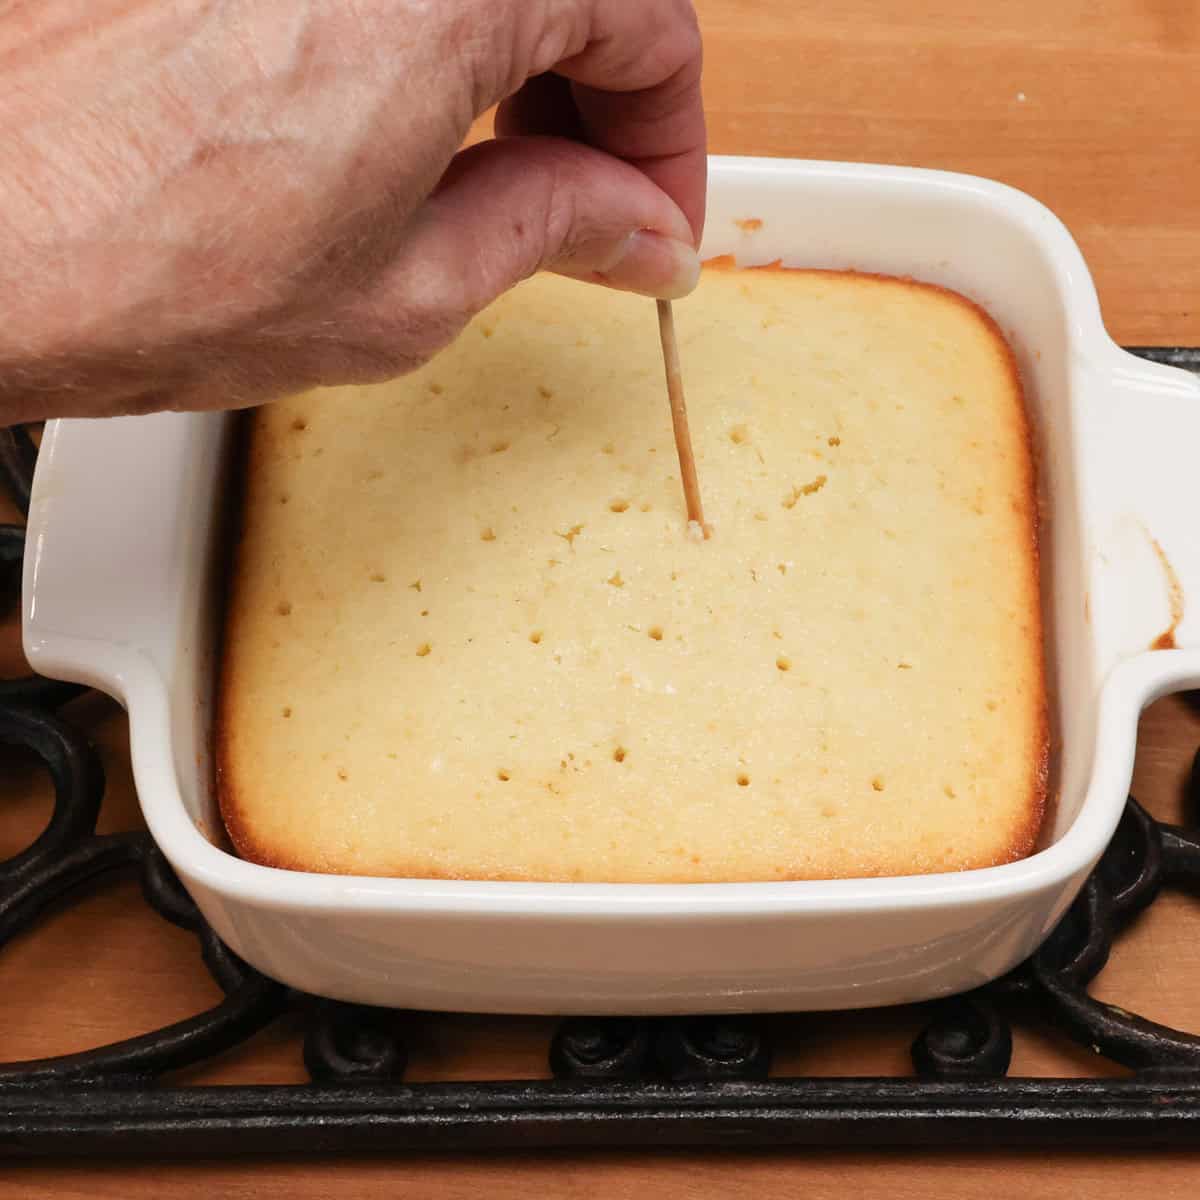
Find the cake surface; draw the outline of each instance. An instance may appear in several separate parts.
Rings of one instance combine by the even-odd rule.
[[[1030,852],[1042,817],[1047,736],[1037,569],[1035,490],[1027,421],[1012,357],[992,322],[963,298],[933,287],[869,275],[707,266],[696,294],[674,306],[692,430],[711,541],[687,537],[653,302],[552,276],[538,276],[501,298],[425,368],[391,384],[315,391],[257,410],[249,419],[245,493],[225,629],[217,735],[218,785],[223,815],[238,853],[260,863],[303,870],[412,877],[589,881],[747,881],[925,873],[998,864]]]

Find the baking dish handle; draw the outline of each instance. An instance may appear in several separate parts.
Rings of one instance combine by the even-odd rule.
[[[54,421],[46,424],[35,474],[28,517],[23,588],[23,637],[26,656],[37,673],[99,688],[127,703],[131,686],[150,669],[169,681],[181,656],[195,649],[198,598],[206,586],[230,419],[227,415],[167,413],[141,417]]]
[[[1150,651],[1200,650],[1200,379],[1183,369],[1150,362],[1114,346],[1094,385],[1081,390],[1086,400],[1077,417],[1085,511],[1090,529],[1088,575],[1090,585],[1083,616],[1094,623],[1097,646],[1107,667]],[[1196,654],[1173,660],[1181,681],[1196,674]]]

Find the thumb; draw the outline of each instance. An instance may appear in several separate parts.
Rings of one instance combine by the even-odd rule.
[[[637,168],[603,152],[570,140],[546,137],[510,137],[482,143],[458,153],[406,235],[405,259],[438,272],[455,293],[462,287],[461,302],[470,314],[480,310],[506,289],[541,269],[661,299],[681,298],[697,285],[700,266],[689,221],[672,199]]]

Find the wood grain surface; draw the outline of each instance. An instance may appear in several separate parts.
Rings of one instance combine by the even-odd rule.
[[[854,0],[831,6],[790,0],[706,0],[699,5],[706,38],[706,91],[713,151],[916,164],[975,172],[1024,188],[1056,210],[1075,234],[1094,273],[1109,329],[1125,343],[1200,345],[1200,9],[1194,0]],[[973,1152],[601,1152],[343,1160],[19,1165],[0,1161],[0,1197],[288,1197],[413,1195],[427,1198],[549,1196],[751,1197],[802,1194],[814,1200],[868,1190],[902,1198],[1087,1195],[1091,1198],[1193,1195],[1200,1180],[1200,1158],[1184,1154],[1015,1153],[983,1148]],[[194,1012],[217,997],[188,936],[143,909],[134,883],[120,881],[49,917],[0,955],[0,1059],[58,1054],[137,1033]],[[1123,941],[1094,989],[1103,998],[1182,1027],[1200,1029],[1200,902],[1171,894],[1156,904]],[[775,1022],[776,1071],[827,1074],[904,1073],[921,1012],[902,1011],[781,1018]],[[550,1020],[443,1017],[423,1021],[412,1059],[413,1080],[544,1076]],[[1178,815],[1181,781],[1200,739],[1200,706],[1183,697],[1158,703],[1142,720],[1135,792],[1158,815]],[[283,1082],[303,1079],[297,1028],[284,1023],[216,1063],[188,1074],[188,1081]],[[114,705],[93,696],[73,707],[101,747],[111,786],[101,828],[119,830],[139,823],[128,768],[124,718]],[[26,844],[50,810],[47,784],[27,757],[0,753],[0,859]],[[1020,1033],[1012,1073],[1053,1076],[1095,1071],[1098,1063],[1049,1032]],[[0,668],[19,669],[15,626],[0,641]]]

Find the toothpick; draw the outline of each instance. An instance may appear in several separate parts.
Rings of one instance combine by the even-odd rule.
[[[694,454],[690,436],[671,301],[657,300],[657,308],[668,392],[675,440],[679,461],[688,521],[696,523],[706,539],[712,532],[704,519]]]

